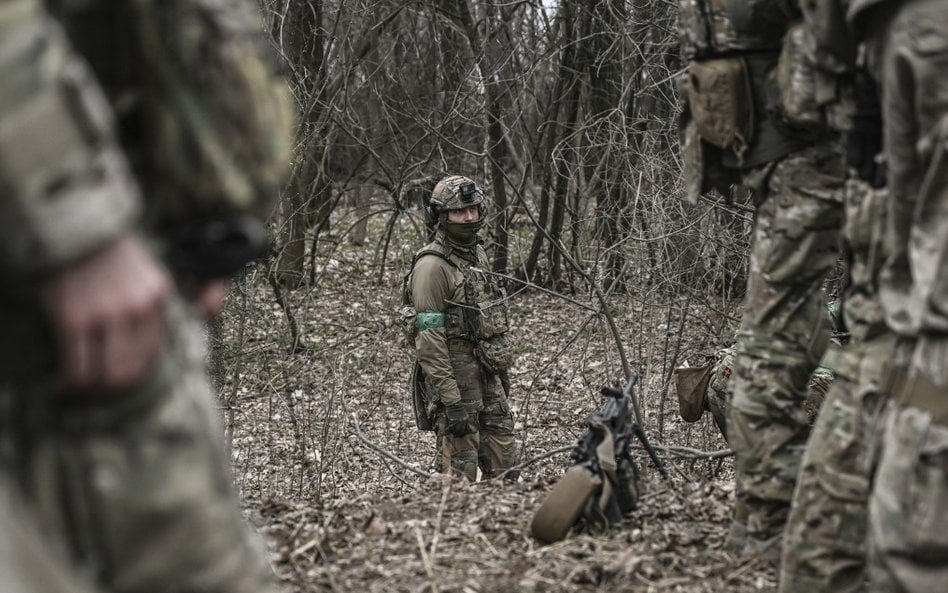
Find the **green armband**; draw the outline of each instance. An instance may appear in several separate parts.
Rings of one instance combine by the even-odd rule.
[[[419,332],[444,328],[445,324],[444,322],[445,316],[443,312],[433,311],[420,311],[416,313],[416,327]]]

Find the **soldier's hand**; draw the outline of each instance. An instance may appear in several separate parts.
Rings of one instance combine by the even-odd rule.
[[[40,289],[40,301],[48,317],[59,347],[57,386],[65,390],[87,392],[108,392],[128,387],[143,379],[152,368],[163,348],[167,337],[166,306],[172,290],[172,283],[166,270],[151,254],[140,240],[132,236],[123,236],[96,252],[59,270],[43,282]]]
[[[229,291],[229,281],[222,279],[209,281],[199,288],[194,296],[194,302],[200,312],[208,319],[218,316],[223,310],[225,300]]]
[[[446,425],[446,429],[448,433],[455,437],[461,437],[474,432],[471,426],[471,419],[464,405],[459,401],[445,406]]]

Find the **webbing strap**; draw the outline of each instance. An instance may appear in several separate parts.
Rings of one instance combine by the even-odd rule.
[[[936,385],[924,377],[914,376],[906,380],[900,392],[896,392],[899,405],[905,407],[909,406],[919,408],[930,413],[934,422],[941,424],[948,421],[948,386],[940,386]]]

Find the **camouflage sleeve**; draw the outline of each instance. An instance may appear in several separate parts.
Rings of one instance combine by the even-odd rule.
[[[296,121],[295,107],[286,81],[277,72],[279,60],[268,46],[259,7],[251,0],[193,0],[171,3],[160,0],[143,0],[132,4],[130,27],[142,66],[150,75],[142,80],[145,98],[140,118],[150,140],[142,145],[150,169],[142,173],[148,181],[147,198],[150,217],[170,227],[204,218],[248,214],[262,220],[271,214],[291,163]]]
[[[59,28],[45,14],[36,0],[0,0],[0,181],[0,273],[13,278],[30,278],[85,254],[125,231],[137,216],[139,205],[138,192],[112,134],[111,111],[84,63],[73,54]]]
[[[460,401],[461,397],[447,347],[444,320],[446,301],[454,293],[451,267],[438,256],[428,255],[419,259],[412,272],[411,283],[412,302],[416,310],[416,325],[418,330],[415,342],[417,359],[433,387],[443,403],[448,404]]]

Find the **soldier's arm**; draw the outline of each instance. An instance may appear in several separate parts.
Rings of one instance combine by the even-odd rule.
[[[130,230],[139,211],[139,194],[113,137],[108,104],[83,62],[73,54],[59,28],[43,13],[38,2],[0,0],[0,147],[0,272],[5,278],[3,291],[40,303],[57,343],[57,377],[62,388],[72,390],[114,390],[140,380],[150,369],[165,341],[164,310],[171,284],[163,268]]]
[[[412,301],[416,310],[416,326],[418,330],[415,342],[417,359],[437,394],[445,405],[460,401],[460,394],[451,363],[446,341],[445,314],[446,302],[454,292],[450,277],[448,264],[435,255],[421,257],[413,268],[411,286]]]
[[[125,162],[112,137],[109,107],[83,62],[73,55],[59,29],[44,15],[37,2],[0,0],[0,121],[0,268],[8,278],[34,278],[94,251],[128,230],[139,211],[139,196]]]

